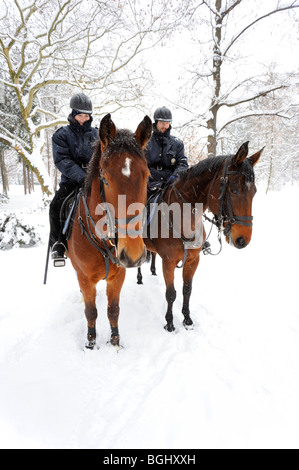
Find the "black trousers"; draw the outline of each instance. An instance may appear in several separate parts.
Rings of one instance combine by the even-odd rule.
[[[54,243],[58,241],[66,244],[65,236],[62,235],[62,229],[60,221],[60,212],[63,202],[68,195],[78,186],[76,183],[62,183],[59,188],[56,192],[54,197],[50,205],[49,213],[50,225],[50,246],[53,247]]]

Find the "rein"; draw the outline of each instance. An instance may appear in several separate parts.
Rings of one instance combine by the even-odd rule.
[[[91,215],[88,207],[87,202],[82,189],[81,188],[79,195],[78,215],[78,219],[81,229],[81,235],[85,235],[90,244],[103,256],[105,263],[105,276],[104,280],[106,280],[108,276],[109,272],[109,265],[110,261],[114,264],[119,264],[113,253],[115,247],[112,243],[112,248],[109,247],[107,241],[111,241],[108,237],[104,237],[102,233],[100,237],[104,247],[100,245],[97,239],[91,230],[90,223],[96,232],[94,233],[99,233],[97,229],[96,225]],[[82,200],[84,208],[86,222],[87,228],[81,215],[81,200]]]

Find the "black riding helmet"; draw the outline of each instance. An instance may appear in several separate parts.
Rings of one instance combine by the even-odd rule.
[[[168,122],[172,122],[172,114],[170,110],[164,106],[157,109],[156,110],[154,114],[154,118],[155,122],[160,121]]]
[[[92,114],[92,103],[89,97],[83,94],[84,93],[80,93],[73,96],[70,101],[70,108],[80,113],[87,114]]]

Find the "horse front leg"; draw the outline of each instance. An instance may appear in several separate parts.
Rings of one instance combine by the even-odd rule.
[[[166,331],[171,332],[175,331],[173,320],[173,304],[176,298],[176,291],[174,285],[174,273],[176,264],[167,260],[163,260],[163,273],[166,286],[166,292],[167,310],[165,318],[167,323],[164,327]]]
[[[141,267],[136,268],[138,269],[137,274],[137,283],[138,285],[142,285],[143,283],[143,278],[142,274]]]
[[[78,279],[81,291],[84,299],[85,307],[85,315],[87,320],[88,326],[87,341],[85,345],[86,349],[93,349],[96,345],[96,321],[97,317],[96,300],[96,285],[90,281],[88,277],[82,274],[78,273]]]
[[[107,279],[107,292],[108,306],[107,313],[111,328],[111,337],[110,342],[113,346],[118,347],[120,346],[120,338],[118,326],[119,314],[120,310],[119,305],[120,294],[125,278],[126,269],[118,267],[117,270],[118,270],[117,275]]]
[[[151,274],[155,276],[157,275],[156,272],[156,253],[152,253],[151,256],[151,267],[150,265]]]
[[[192,289],[192,284],[194,275],[199,263],[199,254],[190,260],[187,259],[185,265],[183,269],[183,306],[182,311],[184,318],[183,324],[187,330],[193,327],[193,322],[190,315],[190,311],[189,306]]]

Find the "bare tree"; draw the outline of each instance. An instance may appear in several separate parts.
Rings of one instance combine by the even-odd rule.
[[[34,172],[45,194],[50,195],[52,185],[41,156],[45,145],[45,130],[67,123],[53,102],[53,95],[62,104],[66,104],[65,94],[73,88],[82,90],[98,101],[97,108],[100,114],[102,107],[113,106],[114,110],[135,100],[142,95],[142,89],[145,83],[146,73],[134,59],[145,49],[152,46],[170,31],[170,25],[176,24],[186,13],[183,9],[178,16],[174,10],[168,18],[166,0],[151,0],[145,5],[136,0],[2,0],[0,8],[0,82],[5,89],[5,95],[9,92],[13,95],[14,105],[17,109],[22,123],[22,127],[12,126],[10,118],[0,102],[0,141],[16,150],[28,167]]]
[[[246,0],[204,0],[205,10],[201,8],[202,18],[205,13],[206,23],[211,32],[211,40],[201,36],[197,39],[202,52],[205,45],[209,47],[210,54],[202,55],[197,66],[189,70],[192,74],[192,94],[193,106],[188,107],[193,117],[187,121],[186,126],[202,127],[207,130],[207,151],[209,156],[216,156],[217,146],[222,132],[234,122],[254,116],[274,115],[289,118],[290,105],[272,109],[264,109],[242,112],[242,106],[288,86],[287,82],[278,79],[270,85],[261,84],[261,77],[257,77],[254,72],[255,64],[248,62],[247,77],[238,78],[239,73],[237,65],[240,61],[244,44],[254,38],[255,28],[258,24],[275,15],[294,10],[299,7],[298,0],[281,6],[279,2],[274,2],[275,6],[262,15],[259,8],[261,2],[251,2],[252,10]],[[206,100],[202,100],[200,108],[198,104],[200,100],[195,98],[198,91],[198,96],[203,97],[202,90],[209,90],[210,94],[206,113],[203,108],[203,104]],[[247,18],[241,18],[240,12],[242,7],[249,13]],[[220,122],[219,115],[224,109],[227,116]],[[227,80],[227,72],[234,70],[235,75]],[[195,108],[203,110],[201,114]],[[203,32],[200,28],[199,34]],[[244,93],[246,87],[248,92]]]
[[[265,146],[263,157],[259,166],[256,170],[258,181],[263,181],[266,185],[266,189],[280,189],[283,184],[294,181],[295,179],[299,180],[298,167],[299,169],[299,160],[298,133],[299,107],[290,105],[287,113],[281,117],[277,110],[284,109],[290,95],[296,96],[298,93],[298,83],[275,92],[269,93],[243,105],[242,111],[244,115],[249,116],[245,119],[239,119],[227,125],[222,134],[221,144],[223,142],[225,153],[228,153],[229,149],[236,147],[242,139],[250,139],[251,145],[255,148]],[[269,70],[267,77],[267,83],[270,87],[277,81],[278,75],[274,70]],[[293,81],[298,81],[298,74],[296,74]],[[287,82],[286,78],[282,77],[282,81]],[[264,110],[268,110],[267,115]]]

